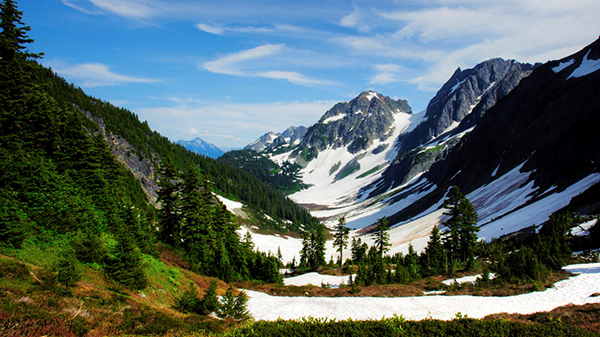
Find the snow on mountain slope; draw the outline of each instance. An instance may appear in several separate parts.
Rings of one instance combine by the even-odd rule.
[[[378,139],[374,141],[372,145],[365,150],[355,154],[349,152],[347,147],[334,149],[330,148],[318,153],[317,157],[308,163],[306,167],[300,171],[303,183],[313,185],[309,188],[298,192],[289,197],[300,204],[309,204],[317,202],[322,205],[326,205],[328,209],[340,209],[354,205],[358,197],[358,192],[361,188],[377,178],[379,173],[387,167],[391,159],[395,158],[396,154],[394,142],[400,134],[409,131],[422,121],[424,113],[412,114],[397,112],[394,116],[394,123],[393,132],[384,142]],[[341,170],[354,160],[360,165],[359,169],[345,176],[341,179],[337,179]],[[328,212],[318,212],[313,212],[314,216],[327,218],[334,214],[339,215],[340,211]],[[281,161],[286,155],[273,156],[275,161]],[[376,149],[386,148],[380,152]]]

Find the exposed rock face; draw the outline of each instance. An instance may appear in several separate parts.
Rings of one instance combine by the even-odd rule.
[[[541,192],[553,186],[560,190],[594,172],[598,172],[600,161],[600,139],[597,134],[600,120],[600,39],[579,52],[562,60],[549,62],[537,68],[503,99],[498,102],[482,117],[477,126],[462,145],[450,154],[445,163],[432,167],[431,178],[440,183],[457,184],[467,193],[525,162],[522,172],[534,171],[530,177]]]
[[[85,111],[86,117],[95,122],[98,126],[100,131],[110,147],[112,152],[116,159],[124,165],[141,183],[143,189],[151,203],[156,206],[157,192],[158,188],[157,184],[158,178],[156,170],[151,160],[132,147],[126,139],[120,136],[106,130],[104,122],[102,118],[94,116],[89,112]],[[150,151],[153,160],[157,159],[157,155]]]
[[[454,147],[445,160],[435,163],[424,177],[437,185],[437,189],[421,200],[410,211],[403,211],[391,217],[390,222],[397,222],[418,214],[442,198],[449,186],[457,185],[465,195],[492,182],[497,178],[522,165],[520,172],[530,172],[529,179],[520,186],[533,182],[534,191],[531,195],[531,203],[549,194],[562,191],[575,183],[600,171],[600,138],[597,133],[600,119],[600,39],[575,54],[557,61],[551,61],[538,67],[505,97],[499,101],[483,115],[471,134]],[[576,206],[582,209],[591,206],[596,209],[600,199],[597,193],[585,193],[587,198]]]
[[[222,155],[224,151],[220,149],[215,145],[211,143],[204,141],[202,138],[198,137],[190,141],[179,140],[177,143],[183,146],[187,149],[193,152],[207,156],[211,158],[216,158]]]
[[[347,146],[351,153],[356,153],[372,145],[375,139],[386,140],[393,132],[394,120],[393,115],[399,112],[410,113],[411,109],[406,100],[394,100],[371,91],[362,93],[350,102],[338,103],[323,115],[319,122],[310,127],[299,147],[306,148],[314,148],[320,152],[329,147],[334,149]]]
[[[262,152],[274,148],[278,147],[285,144],[289,144],[304,137],[308,129],[302,125],[297,127],[293,126],[280,133],[268,132],[252,143],[243,148],[246,150],[250,150],[258,152]]]
[[[511,60],[505,60],[496,58],[483,62],[471,69],[462,70],[458,68],[451,78],[442,87],[428,105],[424,121],[411,132],[400,135],[397,142],[398,150],[398,156],[384,173],[381,179],[363,190],[371,190],[371,197],[391,188],[404,184],[418,174],[427,171],[432,164],[444,159],[458,140],[447,140],[468,129],[474,127],[487,110],[519,84],[522,79],[530,74],[533,66],[529,64],[524,64]],[[375,184],[379,184],[377,189],[371,189]]]

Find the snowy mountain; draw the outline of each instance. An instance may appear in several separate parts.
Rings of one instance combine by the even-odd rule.
[[[260,137],[255,141],[243,148],[246,150],[250,150],[258,152],[262,152],[271,149],[279,147],[286,144],[290,144],[290,145],[303,138],[307,131],[307,127],[301,126],[295,127],[293,126],[280,133],[268,132]]]
[[[598,40],[577,53],[558,61],[552,61],[538,67],[507,95],[485,113],[470,134],[451,150],[446,159],[434,164],[429,171],[405,186],[387,200],[389,207],[399,211],[390,217],[391,222],[398,224],[398,229],[412,225],[416,231],[438,224],[441,216],[438,208],[448,188],[456,184],[469,198],[479,214],[480,237],[487,240],[543,223],[555,211],[567,206],[569,210],[583,214],[599,213],[600,199],[597,192],[599,182],[600,140],[596,135],[600,119],[600,44]]]
[[[211,158],[216,158],[222,155],[225,152],[223,151],[213,144],[205,141],[199,137],[198,137],[190,141],[179,140],[177,143],[183,146],[187,149],[191,151],[196,153],[205,155]]]
[[[290,162],[303,165],[299,175],[308,188],[290,195],[291,199],[312,209],[312,213],[328,225],[335,224],[339,216],[345,216],[349,227],[356,229],[354,236],[365,232],[359,230],[370,225],[385,215],[395,227],[389,232],[394,243],[392,251],[405,251],[410,242],[418,249],[424,247],[432,227],[443,222],[441,204],[449,187],[456,184],[467,195],[479,213],[480,237],[488,240],[544,222],[552,212],[569,205],[573,211],[599,211],[600,199],[596,193],[584,192],[600,182],[598,170],[600,140],[594,131],[600,123],[598,112],[600,108],[600,49],[598,40],[574,55],[542,65],[533,66],[510,60],[493,59],[466,70],[458,69],[430,102],[426,111],[413,113],[406,101],[394,101],[376,92],[364,92],[350,102],[339,103],[323,115],[315,125],[311,126],[300,144],[286,152],[267,152],[272,160],[280,164]]]

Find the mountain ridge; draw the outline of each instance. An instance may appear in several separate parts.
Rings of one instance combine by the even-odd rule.
[[[211,158],[217,158],[225,153],[225,152],[215,145],[206,141],[199,137],[197,137],[188,141],[183,140],[179,140],[175,143],[182,145],[187,149],[193,152],[204,155]]]

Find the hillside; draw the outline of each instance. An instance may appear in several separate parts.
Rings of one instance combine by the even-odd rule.
[[[37,67],[36,74],[37,81],[62,109],[76,107],[79,113],[95,123],[111,148],[112,154],[131,171],[141,183],[150,200],[156,201],[157,183],[160,177],[158,173],[162,158],[170,156],[175,166],[180,170],[186,172],[189,167],[196,167],[212,182],[216,192],[228,198],[241,201],[257,212],[264,212],[278,222],[281,230],[299,231],[305,227],[309,229],[318,225],[318,221],[279,192],[261,182],[251,174],[227,164],[190,151],[180,144],[173,143],[155,131],[152,131],[146,122],[140,122],[137,115],[129,111],[86,95],[82,90],[71,85],[48,69]]]

